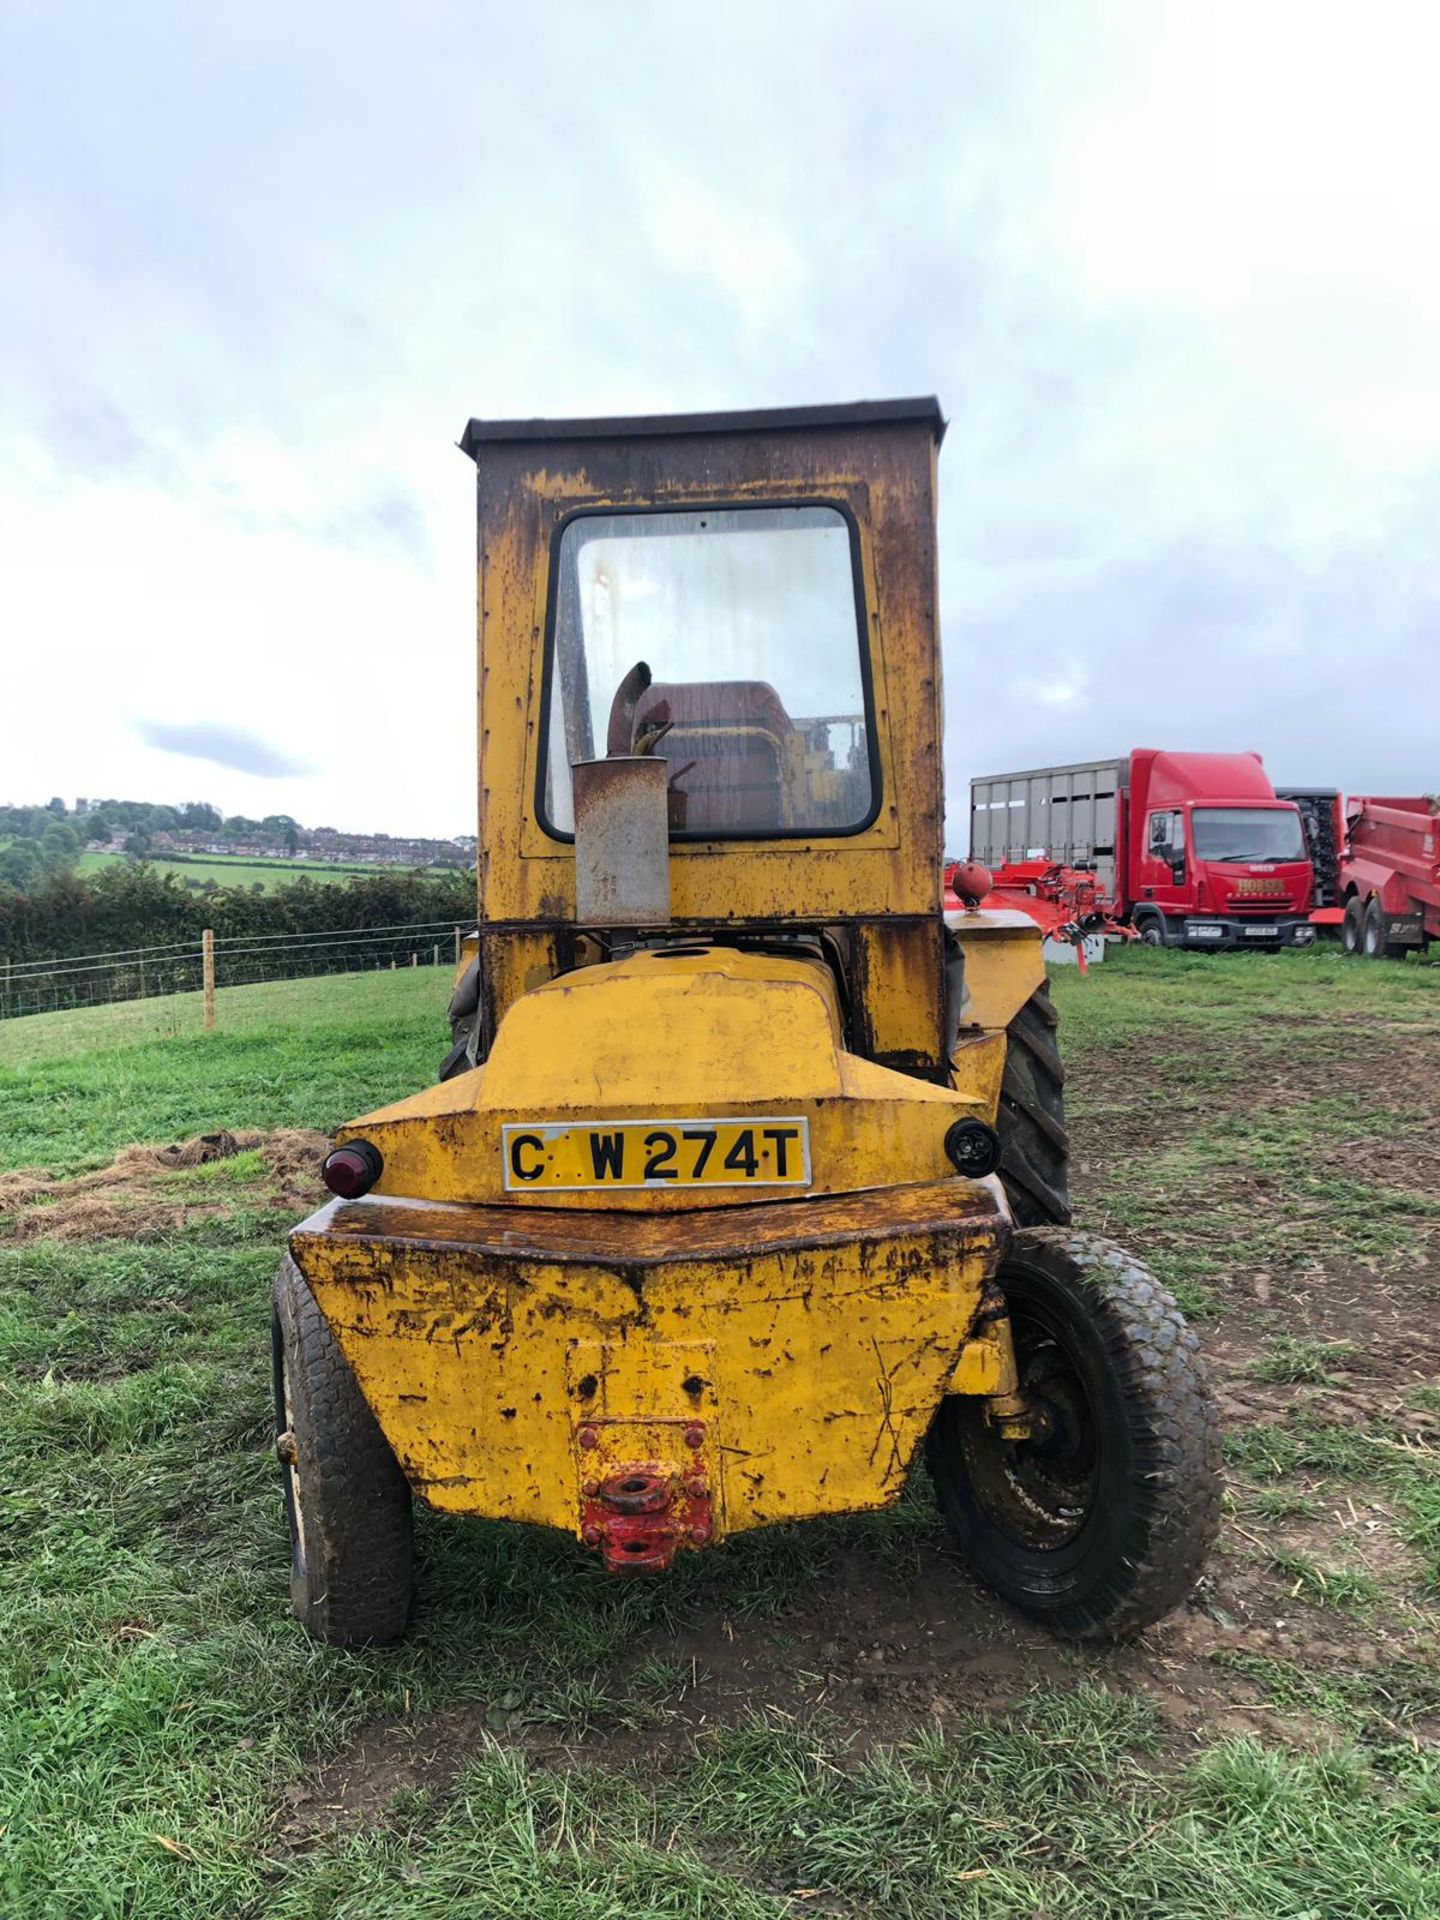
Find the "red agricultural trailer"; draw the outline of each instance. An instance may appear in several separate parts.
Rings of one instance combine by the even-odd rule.
[[[1440,800],[1433,796],[1350,798],[1346,811],[1346,847],[1340,862],[1339,902],[1343,909],[1342,940],[1346,950],[1374,957],[1401,957],[1412,948],[1423,952],[1431,939],[1440,940]]]
[[[1331,789],[1289,789],[1280,795],[1295,801],[1302,814],[1316,869],[1317,924],[1339,928],[1345,951],[1375,958],[1402,957],[1409,950],[1424,951],[1430,939],[1440,941],[1440,797],[1343,797]]]

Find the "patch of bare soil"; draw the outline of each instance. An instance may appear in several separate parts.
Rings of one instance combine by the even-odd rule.
[[[132,1145],[120,1150],[109,1167],[61,1181],[37,1169],[0,1174],[0,1235],[12,1242],[43,1238],[71,1242],[111,1238],[152,1239],[177,1230],[188,1221],[227,1215],[243,1202],[306,1212],[322,1197],[318,1167],[330,1145],[326,1136],[312,1129],[281,1129],[273,1131],[225,1131],[159,1147]],[[258,1148],[265,1164],[265,1177],[253,1186],[181,1185],[172,1176]]]
[[[639,1709],[573,1732],[542,1723],[545,1699],[493,1701],[375,1727],[288,1794],[276,1822],[283,1844],[298,1845],[336,1826],[381,1820],[393,1794],[414,1787],[442,1793],[465,1761],[495,1741],[550,1767],[667,1763],[707,1731],[767,1708],[802,1721],[813,1714],[852,1730],[856,1752],[976,1713],[1005,1713],[1038,1686],[1102,1685],[1148,1698],[1176,1752],[1227,1734],[1298,1746],[1331,1746],[1337,1725],[1298,1697],[1279,1705],[1273,1677],[1289,1673],[1359,1704],[1357,1725],[1373,1739],[1440,1742],[1440,1625],[1428,1610],[1402,1513],[1383,1479],[1290,1472],[1278,1483],[1297,1510],[1267,1518],[1240,1474],[1217,1553],[1189,1604],[1128,1645],[1058,1643],[974,1583],[940,1527],[887,1551],[888,1535],[860,1520],[826,1576],[791,1590],[780,1615],[762,1623],[713,1609],[683,1626],[651,1628],[596,1680],[610,1697],[627,1701],[632,1679],[659,1660],[681,1678],[665,1697],[643,1690]],[[1222,1316],[1201,1328],[1227,1432],[1310,1423],[1355,1430],[1399,1446],[1440,1446],[1440,1419],[1415,1392],[1440,1377],[1440,1281],[1432,1222],[1417,1221],[1419,1260],[1311,1261],[1292,1270],[1235,1259],[1224,1283]],[[1353,1099],[1358,1117],[1384,1109],[1430,1113],[1440,1057],[1436,1036],[1375,1022],[1361,1035],[1290,1027],[1294,1057],[1265,1048],[1259,1069],[1202,1089],[1209,1112],[1278,1113],[1322,1099]],[[1106,1171],[1196,1123],[1185,1058],[1136,1042],[1103,1059],[1092,1054],[1075,1076],[1089,1086],[1131,1090],[1128,1110],[1108,1105],[1074,1127],[1082,1224],[1106,1213]],[[1357,1126],[1352,1173],[1397,1193],[1440,1193],[1435,1140],[1419,1126],[1382,1138]],[[1255,1373],[1280,1333],[1349,1343],[1328,1381],[1296,1385],[1263,1381]],[[1202,1190],[1185,1197],[1189,1226],[1226,1257],[1237,1195]],[[1306,1563],[1373,1581],[1379,1601],[1329,1605],[1295,1570]],[[1288,1196],[1247,1189],[1243,1201],[1283,1230]]]

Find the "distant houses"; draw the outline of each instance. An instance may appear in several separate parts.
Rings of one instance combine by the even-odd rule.
[[[192,857],[215,856],[306,864],[349,864],[410,869],[439,866],[463,868],[475,863],[477,842],[474,836],[458,836],[450,840],[404,839],[382,834],[353,834],[327,828],[299,829],[294,850],[276,844],[272,838],[225,838],[210,829],[181,829],[152,831],[148,837],[154,857],[180,853]],[[113,835],[105,851],[123,852],[128,834],[120,832]]]

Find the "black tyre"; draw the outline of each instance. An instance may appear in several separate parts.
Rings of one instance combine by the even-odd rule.
[[[292,1551],[292,1609],[313,1636],[328,1643],[347,1646],[396,1640],[406,1627],[413,1593],[411,1495],[404,1476],[299,1270],[288,1257],[281,1265],[274,1287],[273,1354],[277,1438]]]
[[[1354,895],[1346,903],[1341,928],[1341,941],[1345,952],[1353,955],[1361,952],[1363,943],[1363,928],[1365,913],[1365,903],[1358,895]]]
[[[453,1045],[440,1064],[438,1079],[442,1082],[474,1066],[472,1040],[479,1018],[480,985],[478,960],[472,960],[455,986],[447,1011]]]
[[[1394,957],[1397,950],[1391,943],[1389,935],[1389,919],[1377,897],[1372,897],[1365,909],[1362,930],[1362,948],[1366,958],[1379,959]]]
[[[1068,1141],[1064,1111],[1064,1072],[1056,1042],[1058,1019],[1047,984],[1038,989],[1007,1028],[1007,1049],[997,1126],[1001,1142],[999,1175],[1017,1225],[1067,1224],[1071,1216],[1068,1201]]]
[[[1058,1634],[1081,1638],[1119,1637],[1147,1627],[1187,1597],[1196,1583],[1218,1528],[1221,1492],[1218,1425],[1195,1338],[1172,1299],[1144,1267],[1111,1242],[1055,1229],[1019,1233],[998,1278],[1010,1307],[1022,1392],[1036,1419],[1030,1437],[1016,1442],[1002,1438],[980,1398],[951,1397],[943,1401],[928,1443],[928,1462],[942,1510],[975,1573],[1007,1600]]]
[[[1156,912],[1135,915],[1134,923],[1141,944],[1157,947],[1168,945],[1164,917]]]

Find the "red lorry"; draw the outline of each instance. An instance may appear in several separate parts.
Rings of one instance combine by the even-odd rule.
[[[1410,949],[1424,952],[1430,939],[1440,941],[1440,800],[1433,796],[1343,798],[1334,790],[1294,789],[1285,791],[1301,807],[1315,860],[1318,922],[1339,926],[1345,950],[1375,958],[1404,956]]]
[[[971,783],[971,857],[994,869],[1007,862],[1041,859],[1091,871],[1145,943],[1199,948],[1304,946],[1316,938],[1311,912],[1314,871],[1296,803],[1276,796],[1258,753],[1171,753],[1148,748],[1133,750],[1126,758],[978,778]]]

